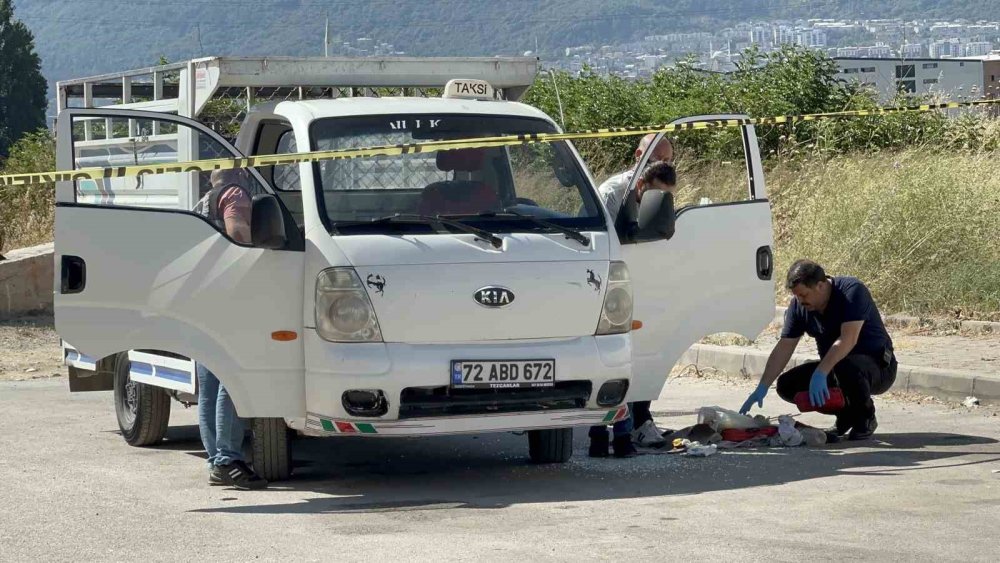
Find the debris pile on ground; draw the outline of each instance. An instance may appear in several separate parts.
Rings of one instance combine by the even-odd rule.
[[[966,407],[970,408],[980,406],[980,401],[977,397],[971,396],[967,396],[962,404]]]
[[[697,424],[664,435],[667,441],[662,445],[651,448],[640,448],[645,453],[683,454],[689,457],[707,457],[725,449],[767,447],[818,447],[829,443],[826,431],[796,422],[792,416],[784,415],[777,417],[777,423],[772,419],[759,415],[751,417],[717,406],[699,408]]]

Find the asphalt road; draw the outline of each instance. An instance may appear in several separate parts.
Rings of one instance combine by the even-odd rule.
[[[818,449],[776,449],[728,452],[706,459],[652,454],[629,460],[587,459],[585,431],[577,430],[576,458],[564,466],[531,466],[526,460],[526,438],[509,434],[413,439],[315,439],[298,441],[296,478],[266,491],[244,492],[208,486],[193,412],[175,404],[168,439],[160,447],[140,449],[127,446],[118,434],[109,392],[69,395],[64,379],[0,383],[0,560],[349,560],[650,560],[911,560],[996,561],[1000,558],[1000,473],[1000,419],[993,410],[881,401],[878,440]],[[733,407],[741,403],[747,390],[723,383],[686,379],[670,382],[662,399],[653,405],[663,427],[693,425],[697,406],[716,404]],[[786,410],[772,393],[763,412],[775,415]],[[811,415],[803,419],[818,424],[826,417]]]

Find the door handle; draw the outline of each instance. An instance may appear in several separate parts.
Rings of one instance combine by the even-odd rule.
[[[757,249],[756,254],[756,268],[759,279],[764,280],[771,280],[773,273],[773,255],[770,246],[762,246]]]
[[[86,284],[86,263],[81,257],[64,255],[61,258],[61,294],[73,294],[82,292]]]

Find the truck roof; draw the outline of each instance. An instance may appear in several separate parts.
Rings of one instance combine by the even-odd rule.
[[[289,101],[276,103],[273,111],[286,117],[308,121],[325,118],[373,115],[412,114],[448,114],[497,115],[536,118],[553,122],[545,113],[531,106],[516,102],[504,101],[487,101],[443,98],[391,97],[380,98],[351,98]]]
[[[500,91],[502,98],[512,100],[520,98],[531,85],[538,70],[538,59],[534,57],[375,57],[361,58],[339,57],[208,57],[170,64],[57,82],[58,106],[60,111],[69,107],[104,107],[176,113],[188,117],[197,117],[209,101],[223,99],[247,108],[266,100],[356,97],[387,95],[432,95],[451,79],[458,78],[485,80]]]

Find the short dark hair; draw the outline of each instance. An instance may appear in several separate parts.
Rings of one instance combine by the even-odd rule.
[[[642,175],[642,178],[647,185],[651,185],[654,180],[657,180],[668,186],[672,186],[676,184],[676,172],[674,166],[667,162],[663,161],[657,161],[647,166]]]
[[[822,266],[815,262],[807,259],[799,259],[794,262],[789,269],[786,280],[786,289],[790,290],[799,285],[803,285],[811,288],[816,286],[816,284],[827,279],[827,275]]]

